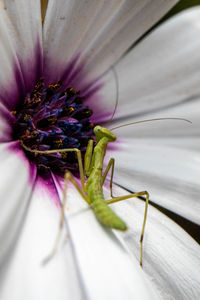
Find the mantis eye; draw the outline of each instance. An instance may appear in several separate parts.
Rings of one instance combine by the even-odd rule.
[[[102,130],[101,126],[96,126],[94,129],[94,133],[95,135],[101,133],[102,131]]]

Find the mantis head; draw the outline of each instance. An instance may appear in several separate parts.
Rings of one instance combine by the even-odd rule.
[[[102,138],[104,137],[109,138],[107,139],[111,142],[114,142],[116,140],[116,136],[109,130],[106,128],[99,126],[95,126],[94,131],[94,132],[97,142]]]

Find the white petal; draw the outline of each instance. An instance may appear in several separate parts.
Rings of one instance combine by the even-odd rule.
[[[8,15],[12,24],[12,27],[8,29],[13,32],[13,29],[15,32],[12,38],[16,40],[15,41],[17,49],[17,54],[19,59],[19,63],[22,70],[23,75],[25,84],[27,89],[31,89],[34,81],[39,74],[42,68],[41,55],[42,50],[41,47],[41,42],[42,30],[41,17],[40,0],[20,0],[16,1],[4,0],[2,5],[4,9]]]
[[[89,48],[86,52],[86,57],[83,57],[83,60],[86,60],[85,73],[92,79],[97,77],[109,69],[125,52],[136,41],[152,26],[178,1],[157,1],[153,0],[147,1],[133,1],[129,0],[124,2],[124,4],[120,10],[113,18],[110,22],[109,26],[102,31],[99,36]]]
[[[159,142],[159,139],[166,138],[174,138],[178,143],[179,138],[184,138],[199,137],[199,130],[200,122],[199,117],[200,101],[200,97],[193,101],[185,103],[181,103],[173,107],[169,108],[165,108],[164,110],[151,114],[147,114],[135,117],[129,117],[115,121],[111,126],[113,127],[131,123],[132,122],[160,118],[175,118],[177,117],[184,118],[193,123],[191,123],[181,120],[162,120],[145,123],[134,125],[134,124],[120,128],[115,131],[118,137],[139,138],[151,138],[153,143]]]
[[[200,33],[200,8],[198,7],[184,12],[174,17],[154,30],[153,32],[132,49],[130,53],[122,59],[116,67],[119,79],[119,105],[116,117],[126,117],[129,115],[142,117],[143,115],[154,112],[159,116],[160,112],[168,107],[183,103],[195,102],[199,99],[200,93],[199,76],[200,78],[200,41],[199,37]],[[110,95],[108,92],[106,99],[109,99]],[[112,89],[110,93],[116,93]]]
[[[81,49],[77,49],[79,44],[90,26],[96,15],[101,8],[103,2],[97,0],[81,1],[77,0],[73,1],[68,0],[54,1],[50,0],[48,4],[44,25],[44,65],[45,73],[50,77],[49,81],[55,81],[60,79],[62,73],[67,66],[71,59],[75,57],[75,55],[79,53]]]
[[[83,299],[83,290],[80,279],[77,274],[76,266],[74,260],[73,250],[70,241],[67,239],[61,249],[59,249],[55,257],[47,265],[43,266],[42,263],[43,259],[46,258],[52,248],[58,230],[60,211],[56,205],[57,193],[52,185],[51,180],[45,184],[40,178],[36,184],[30,205],[18,243],[13,256],[11,258],[6,270],[3,274],[3,278],[0,293],[0,298],[5,300],[14,299],[24,300],[28,299],[33,300],[54,299]]]
[[[178,1],[153,1],[149,0],[143,1],[134,1],[130,0],[118,1],[86,1],[61,1],[57,2],[50,0],[46,15],[44,28],[45,58],[45,69],[48,74],[54,70],[57,72],[55,76],[59,77],[58,70],[63,70],[70,61],[81,54],[81,61],[88,65],[85,67],[88,79],[94,79],[99,76],[109,68],[130,46],[134,42],[161,17],[168,10]],[[55,60],[55,53],[57,58]],[[54,77],[54,80],[58,78]]]
[[[156,144],[152,143],[152,139],[146,140],[134,139],[136,140],[124,140],[124,143],[121,143],[119,149],[117,149],[111,154],[116,160],[114,181],[132,191],[136,192],[144,190],[148,191],[150,195],[150,199],[154,202],[190,220],[199,224],[200,205],[199,196],[200,190],[199,185],[200,159],[199,152],[195,151],[191,151],[168,147],[166,145]]]
[[[0,54],[1,59],[0,62],[0,70],[1,68],[0,77],[0,102],[5,104],[8,107],[12,109],[19,99],[21,94],[20,87],[20,83],[22,87],[22,78],[19,64],[17,56],[16,34],[15,28],[12,25],[7,15],[6,11],[2,2],[0,2],[0,29],[1,33]]]
[[[70,188],[67,195],[67,201],[66,222],[68,223],[70,238],[74,246],[74,254],[77,260],[80,275],[83,280],[84,286],[89,299],[145,299],[157,299],[157,290],[152,288],[150,283],[145,276],[134,256],[132,257],[123,245],[109,229],[104,228],[100,225],[95,217],[93,212],[75,190]]]
[[[166,138],[168,137],[156,139],[157,140],[152,142],[155,142],[157,144],[168,145],[166,146],[176,147],[184,149],[189,149],[199,151],[200,149],[199,137],[194,137],[190,136],[192,137],[184,137],[186,138],[179,137],[178,139],[174,138]],[[143,139],[142,143],[144,141]]]
[[[144,247],[143,264],[143,268],[152,280],[152,284],[155,284],[161,292],[163,299],[199,299],[200,291],[200,279],[199,275],[200,261],[199,250],[200,252],[200,246],[182,229],[175,223],[150,205],[149,204],[143,247]],[[130,251],[139,257],[139,243],[144,213],[144,202],[137,199],[121,201],[120,203],[112,204],[112,209],[122,216],[129,226],[129,230],[127,232],[120,234],[121,238],[124,240]],[[123,190],[115,187],[114,190],[115,195],[123,195],[128,193]]]
[[[6,143],[4,144],[0,144],[0,163],[1,167],[0,172],[0,202],[1,207],[0,228],[0,240],[1,244],[0,261],[1,267],[7,261],[13,249],[15,243],[18,237],[20,229],[23,224],[24,218],[28,207],[29,199],[34,181],[35,173],[34,167],[30,169],[29,163],[21,150],[15,148],[15,143]]]
[[[200,145],[199,140],[199,129],[200,123],[199,114],[200,102],[200,98],[197,98],[196,101],[181,103],[173,107],[165,109],[159,112],[152,114],[147,114],[144,116],[133,117],[129,117],[122,119],[117,120],[108,126],[114,127],[132,123],[133,122],[157,118],[174,118],[178,117],[185,118],[191,121],[193,124],[180,120],[163,120],[150,122],[146,123],[134,124],[127,126],[119,128],[114,131],[118,139],[119,140],[125,138],[132,139],[132,143],[142,143],[143,147],[147,147],[143,143],[151,144],[153,144],[155,148],[165,145],[171,147],[177,147],[183,149],[199,150]]]

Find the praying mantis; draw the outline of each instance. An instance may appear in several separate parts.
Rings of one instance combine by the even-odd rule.
[[[142,231],[140,239],[141,250],[140,257],[140,264],[142,267],[142,245],[145,226],[147,215],[147,210],[149,198],[148,192],[144,191],[120,197],[113,197],[112,192],[112,188],[114,169],[115,159],[111,158],[103,174],[103,163],[107,148],[108,143],[116,141],[116,137],[109,129],[97,125],[94,129],[94,133],[97,144],[94,148],[94,140],[89,140],[84,159],[84,169],[80,150],[76,148],[68,149],[59,149],[43,151],[33,150],[21,143],[24,149],[33,153],[44,154],[75,152],[77,156],[81,185],[81,189],[71,172],[67,171],[66,172],[64,177],[65,181],[63,193],[63,199],[60,220],[59,230],[52,253],[44,260],[44,264],[52,258],[56,251],[64,220],[64,212],[66,201],[66,193],[68,180],[72,183],[82,197],[91,207],[100,223],[107,227],[123,231],[127,230],[127,225],[109,206],[109,204],[139,196],[146,196],[146,202]],[[103,194],[103,187],[107,174],[111,168],[110,190],[111,192],[111,199],[106,201]],[[87,180],[85,181],[86,176]]]
[[[64,221],[64,211],[66,203],[66,197],[67,185],[69,181],[73,184],[82,197],[91,207],[100,223],[104,226],[121,231],[127,230],[127,225],[108,205],[121,201],[136,197],[145,196],[145,208],[141,234],[140,237],[140,264],[142,267],[143,249],[143,240],[146,222],[149,199],[149,193],[146,191],[142,191],[137,193],[133,193],[119,197],[113,197],[112,190],[113,179],[115,160],[111,158],[104,172],[103,169],[104,158],[106,154],[108,144],[114,142],[117,138],[112,131],[113,130],[123,126],[127,126],[127,124],[114,128],[112,130],[99,126],[95,126],[94,133],[97,143],[95,147],[93,139],[89,140],[84,159],[84,168],[80,150],[76,148],[48,150],[46,151],[33,150],[29,148],[22,143],[23,148],[28,151],[39,154],[43,154],[75,152],[77,156],[80,176],[81,186],[79,186],[71,172],[67,170],[64,176],[65,183],[64,184],[62,207],[61,209],[59,230],[56,239],[52,252],[44,261],[44,263],[48,262],[53,256],[55,254],[60,237]],[[110,187],[111,199],[105,200],[103,193],[103,185],[110,169],[111,169]],[[130,123],[128,125],[157,120],[165,120],[169,119],[182,120],[192,123],[190,121],[180,118],[160,118],[156,119],[146,120]]]

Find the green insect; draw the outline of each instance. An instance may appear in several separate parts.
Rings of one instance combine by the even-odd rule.
[[[62,207],[61,211],[59,231],[56,240],[52,253],[44,260],[44,263],[48,262],[53,256],[55,254],[63,225],[64,219],[64,210],[66,202],[66,193],[68,181],[71,181],[82,197],[91,207],[100,223],[104,226],[121,231],[127,230],[127,224],[108,206],[111,204],[135,197],[145,196],[145,209],[140,241],[140,264],[142,267],[143,247],[143,238],[147,216],[147,212],[149,199],[149,195],[147,191],[143,191],[136,193],[134,193],[119,197],[113,197],[112,188],[115,161],[112,157],[103,173],[103,164],[107,149],[108,143],[114,142],[116,138],[112,131],[100,126],[96,126],[94,129],[94,133],[97,143],[95,147],[93,140],[89,140],[84,159],[84,169],[80,150],[76,148],[68,149],[59,149],[43,151],[33,150],[21,143],[23,148],[28,151],[39,154],[44,154],[74,152],[76,153],[79,167],[81,185],[81,189],[72,174],[67,170],[65,174],[65,182],[64,186]],[[111,196],[111,200],[105,200],[103,193],[103,186],[107,175],[111,168],[110,188]],[[140,123],[156,120],[164,120],[169,119],[189,121],[181,118],[161,118],[163,119],[144,120],[123,125],[113,128],[112,130],[125,126]]]
[[[79,167],[81,186],[83,188],[80,188],[72,174],[67,170],[65,174],[65,181],[61,214],[60,221],[59,232],[52,252],[44,262],[49,261],[51,257],[55,254],[60,236],[64,220],[64,210],[66,202],[66,193],[68,181],[71,181],[83,198],[91,207],[100,223],[107,227],[123,231],[127,230],[127,224],[118,216],[115,213],[109,206],[109,204],[139,196],[145,196],[146,198],[145,212],[140,241],[141,246],[140,263],[142,266],[142,244],[146,220],[149,195],[147,191],[144,191],[127,195],[122,197],[113,197],[112,192],[112,187],[115,159],[111,158],[103,174],[103,164],[107,149],[108,143],[116,141],[116,136],[109,130],[101,126],[97,126],[93,129],[97,144],[94,148],[93,143],[94,145],[93,139],[89,140],[84,159],[84,169],[83,166],[82,159],[80,150],[76,148],[70,149],[59,149],[43,151],[33,150],[21,143],[24,149],[31,152],[39,154],[50,154],[60,152],[58,153],[74,152],[76,153]],[[107,174],[111,168],[110,190],[111,192],[111,199],[106,201],[103,194],[103,187]],[[88,180],[85,180],[86,176]]]

